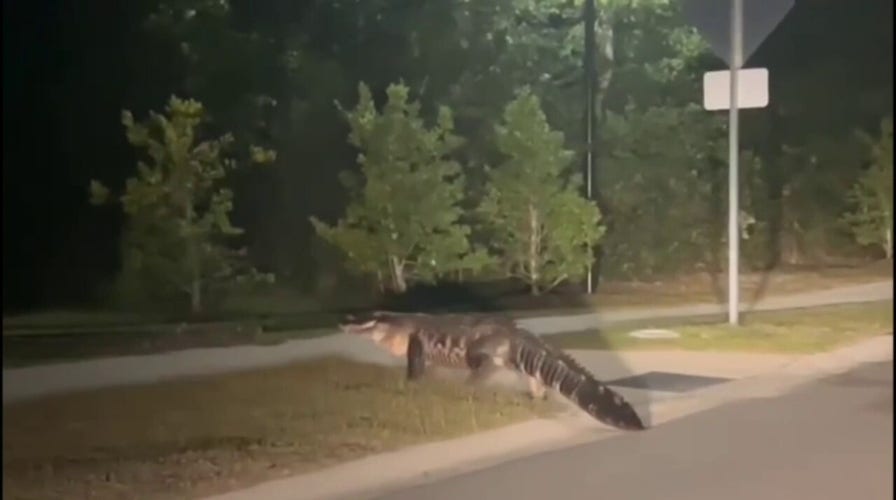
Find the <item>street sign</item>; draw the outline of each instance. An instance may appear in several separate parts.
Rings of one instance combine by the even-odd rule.
[[[741,102],[751,102],[755,96],[741,97],[739,79],[744,62],[760,45],[793,6],[794,0],[682,0],[682,12],[685,18],[697,28],[717,55],[725,60],[731,70],[727,77],[729,90],[722,100],[729,112],[728,251],[728,316],[730,325],[739,324],[739,246],[740,242],[739,211],[739,123],[738,112]],[[767,72],[764,81],[765,97],[763,107],[767,102]],[[703,95],[706,103],[706,87]]]
[[[738,109],[755,108],[763,108],[767,106],[769,101],[768,70],[764,68],[739,69],[736,76],[737,84],[736,94],[737,98],[737,105]],[[708,110],[729,110],[731,103],[731,70],[724,70],[704,73],[703,84],[704,93],[703,98],[704,108]]]
[[[682,0],[682,14],[686,20],[698,30],[710,46],[715,54],[726,62],[728,67],[732,67],[732,42],[730,16],[733,0]],[[743,36],[740,61],[743,65],[792,8],[795,0],[742,0],[742,16]]]

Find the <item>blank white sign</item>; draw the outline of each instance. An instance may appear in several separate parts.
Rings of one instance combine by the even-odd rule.
[[[752,68],[750,69],[739,69],[738,74],[737,103],[739,109],[750,108],[765,108],[769,103],[768,72],[767,68]],[[730,84],[731,70],[705,72],[703,79],[703,94],[704,108],[708,110],[729,110],[731,100],[730,93]]]

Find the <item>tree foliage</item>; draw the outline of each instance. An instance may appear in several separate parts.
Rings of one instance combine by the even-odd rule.
[[[396,74],[405,75],[419,95],[421,115],[435,115],[442,102],[457,110],[458,132],[468,139],[450,150],[472,167],[464,169],[474,196],[486,180],[485,173],[474,165],[502,161],[505,155],[490,138],[495,123],[518,87],[530,85],[548,119],[569,138],[573,157],[581,153],[581,64],[583,51],[582,0],[519,1],[398,4],[386,2],[316,2],[304,10],[283,7],[256,9],[239,24],[241,33],[233,33],[235,24],[220,23],[221,16],[249,12],[237,2],[222,10],[215,1],[180,0],[163,3],[154,20],[189,50],[190,74],[204,75],[205,82],[221,81],[213,76],[235,65],[215,62],[215,38],[227,46],[238,38],[247,47],[265,47],[281,67],[277,88],[250,90],[278,96],[277,112],[281,117],[275,139],[291,167],[304,161],[308,148],[298,149],[301,142],[322,141],[319,130],[306,123],[321,123],[322,111],[311,116],[307,98],[316,94],[337,97],[341,83],[354,78],[370,82],[373,89],[383,89]],[[598,91],[601,112],[623,113],[628,102],[644,109],[653,106],[679,106],[699,84],[697,72],[691,71],[706,47],[693,28],[682,23],[678,15],[678,3],[665,0],[599,0],[596,43],[600,83]],[[336,213],[338,207],[323,208],[335,198],[320,195],[316,189],[304,194],[305,185],[318,185],[325,180],[292,175],[283,177],[304,200],[314,200],[314,213]],[[358,265],[377,260],[374,255],[353,259],[353,269],[385,277],[398,289],[392,265]],[[359,257],[363,247],[377,254],[357,233],[344,233],[342,247],[351,246]],[[266,65],[245,56],[247,49],[241,49],[239,59],[250,63],[254,74]],[[335,75],[333,65],[343,72],[335,80],[322,81],[318,74]],[[326,27],[345,33],[337,41],[329,40]],[[276,217],[282,219],[285,208],[298,202],[282,202]],[[431,280],[434,273],[421,268],[410,274],[421,273]],[[611,137],[602,148],[614,149]],[[282,234],[274,245],[285,246]]]
[[[881,121],[879,138],[873,138],[863,132],[860,136],[869,148],[870,166],[854,185],[848,195],[854,207],[843,218],[849,226],[857,242],[861,245],[874,245],[880,247],[888,258],[892,258],[893,236],[893,124],[891,116]]]
[[[221,184],[229,172],[237,168],[238,161],[223,156],[233,140],[229,134],[215,139],[201,140],[199,127],[203,120],[205,111],[201,103],[172,96],[166,107],[166,115],[150,112],[148,120],[136,123],[130,111],[122,111],[122,121],[130,144],[145,151],[150,162],[138,161],[137,175],[127,180],[124,191],[117,199],[128,218],[124,242],[124,279],[137,287],[142,282],[147,292],[161,296],[189,296],[190,312],[199,313],[203,309],[205,293],[230,284],[273,280],[273,276],[259,273],[245,261],[243,251],[234,250],[226,243],[244,231],[232,225],[229,216],[233,206],[233,192]],[[94,179],[90,185],[91,203],[102,204],[109,200],[110,190]],[[254,147],[249,150],[249,162],[268,163],[276,157],[272,151]]]
[[[440,276],[459,270],[479,267],[483,262],[483,253],[472,250],[468,238],[470,228],[461,222],[462,212],[460,204],[464,195],[464,180],[460,165],[448,157],[462,142],[453,133],[453,121],[450,110],[444,107],[439,110],[436,124],[428,129],[419,115],[419,103],[409,100],[409,88],[402,84],[391,84],[387,90],[387,102],[378,112],[369,88],[363,82],[358,89],[359,101],[353,110],[343,112],[350,126],[349,142],[361,151],[358,157],[363,180],[351,175],[343,175],[345,187],[351,192],[351,200],[344,217],[332,226],[312,216],[312,222],[319,235],[344,251],[353,267],[358,271],[377,275],[381,280],[388,276],[388,288],[402,293],[412,281],[432,282]]]
[[[487,193],[479,208],[492,248],[505,273],[528,284],[533,295],[549,290],[569,279],[578,279],[585,275],[593,257],[593,248],[604,234],[599,208],[581,196],[581,177],[571,170],[574,154],[564,147],[563,133],[551,130],[537,97],[527,89],[506,106],[501,124],[496,127],[496,147],[506,158],[502,164],[490,170]]]
[[[510,273],[506,259],[488,259],[471,244],[490,245],[496,257],[509,243],[494,222],[471,225],[497,184],[518,180],[499,176],[512,157],[492,134],[518,89],[527,85],[552,129],[563,135],[569,170],[576,170],[584,153],[583,0],[496,0],[485,2],[354,0],[271,1],[233,0],[154,0],[122,4],[121,49],[108,54],[127,63],[112,70],[132,77],[107,79],[124,101],[113,106],[143,112],[173,92],[203,102],[208,136],[234,133],[221,145],[241,152],[254,143],[278,150],[276,170],[229,177],[228,221],[248,231],[246,238],[217,227],[213,240],[221,249],[245,242],[254,264],[273,271],[291,286],[324,285],[343,299],[345,289],[360,289],[344,268],[386,280],[388,288],[403,289],[412,281],[432,281],[460,270],[489,270],[475,278],[491,280],[494,262]],[[748,267],[869,253],[857,241],[879,246],[887,212],[873,208],[882,172],[864,171],[856,160],[866,148],[851,132],[875,128],[881,110],[892,107],[892,45],[876,38],[891,32],[882,0],[865,3],[816,9],[799,4],[750,60],[775,71],[769,108],[741,113],[741,198],[745,228],[743,261]],[[727,182],[724,119],[691,105],[699,101],[702,73],[720,66],[697,31],[680,17],[680,2],[669,0],[596,0],[597,110],[595,186],[606,234],[599,239],[602,278],[648,278],[720,265],[717,254],[724,249]],[[186,293],[182,283],[168,277],[173,261],[186,266],[184,238],[169,220],[147,208],[129,214],[121,244],[125,262],[135,288],[163,289],[168,296]],[[364,111],[337,112],[331,104],[355,98],[357,81],[379,97],[400,77],[415,94],[402,118],[369,98]],[[130,152],[112,153],[107,139],[93,131],[85,136],[66,132],[64,149],[83,163],[116,165]],[[868,29],[869,37],[832,37],[847,14]],[[62,73],[83,72],[76,82],[90,82],[102,64],[77,68],[79,57]],[[339,172],[356,157],[362,151],[361,176],[351,178]],[[442,130],[438,119],[442,105],[451,108],[451,130]],[[408,222],[410,207],[425,215],[417,225]],[[59,114],[81,123],[69,104]],[[805,43],[794,45],[786,38],[797,33]],[[841,78],[851,68],[864,78]],[[354,140],[345,141],[347,116]],[[196,210],[211,211],[209,201]]]
[[[604,128],[604,147],[599,161],[602,168],[600,181],[613,212],[613,226],[604,243],[606,261],[603,268],[611,277],[640,278],[680,269],[693,268],[708,261],[719,244],[725,217],[724,136],[721,121],[713,119],[697,106],[677,107],[652,107],[642,111],[632,105],[625,114],[609,113]]]

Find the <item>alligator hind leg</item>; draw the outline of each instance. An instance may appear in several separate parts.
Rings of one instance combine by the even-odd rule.
[[[502,338],[492,337],[483,337],[471,343],[467,350],[466,359],[467,364],[471,371],[467,381],[468,384],[478,384],[488,379],[492,375],[498,371],[505,365],[505,357],[509,347],[506,340]]]
[[[480,353],[473,355],[467,355],[467,363],[470,369],[466,382],[469,385],[479,385],[485,382],[495,373],[500,369],[487,354]]]
[[[534,377],[528,377],[529,391],[530,396],[534,399],[545,399],[547,394],[547,390],[545,386],[538,380]]]

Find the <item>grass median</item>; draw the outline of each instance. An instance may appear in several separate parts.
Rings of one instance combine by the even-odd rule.
[[[181,318],[163,315],[132,314],[107,310],[49,310],[3,316],[3,362],[5,367],[17,367],[111,356],[152,354],[192,348],[221,347],[237,345],[269,345],[334,333],[336,324],[344,312],[326,310],[314,299],[283,288],[275,288],[264,293],[233,297],[225,309],[207,318],[210,323],[200,324],[193,322],[184,330]],[[617,308],[646,308],[694,303],[721,303],[725,292],[717,276],[704,273],[677,277],[649,283],[625,282],[605,282],[597,295],[589,296],[574,293],[546,294],[539,297],[490,295],[473,284],[471,291],[474,297],[493,301],[495,307],[515,317],[521,318],[600,311]],[[892,277],[892,260],[854,265],[778,269],[772,272],[746,273],[741,276],[743,298],[749,302],[771,295],[822,290],[845,285],[873,282]]]
[[[337,333],[335,327],[312,329],[297,329],[265,331],[252,327],[243,328],[237,325],[213,325],[179,333],[175,328],[157,329],[146,327],[142,330],[124,331],[111,330],[99,332],[56,333],[47,335],[34,334],[14,335],[5,335],[2,340],[2,355],[4,368],[21,367],[44,364],[77,361],[95,358],[120,356],[149,355],[195,348],[209,348],[248,345],[277,345],[288,341],[308,339]]]
[[[3,406],[3,497],[22,499],[55,498],[104,498],[181,499],[223,492],[274,478],[299,473],[380,452],[494,428],[552,413],[557,407],[510,391],[472,390],[462,384],[431,377],[418,383],[406,383],[401,369],[328,358],[277,368],[67,394]]]
[[[743,315],[740,327],[728,325],[720,315],[697,318],[658,320],[616,325],[603,331],[593,330],[547,336],[551,343],[566,349],[592,349],[615,350],[650,349],[676,349],[706,351],[737,351],[806,354],[826,351],[868,338],[893,333],[893,300],[878,302],[750,313]],[[630,336],[632,330],[658,328],[671,330],[679,334],[679,338],[659,339],[643,339]]]

